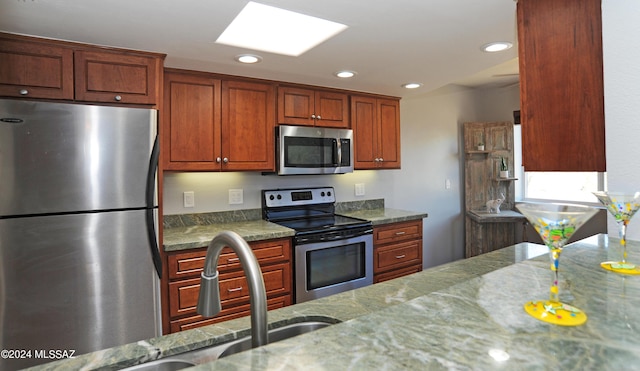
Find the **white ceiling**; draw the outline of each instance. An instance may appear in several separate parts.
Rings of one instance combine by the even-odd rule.
[[[518,82],[515,0],[254,0],[257,2],[345,24],[348,29],[298,57],[293,57],[259,52],[264,61],[255,65],[241,65],[234,61],[234,56],[252,51],[213,43],[249,0],[1,0],[0,5],[0,30],[8,32],[102,45],[166,53],[165,66],[332,87],[404,97],[421,94],[449,84],[458,84],[473,87],[509,86]],[[515,46],[506,52],[489,54],[481,51],[480,46],[492,41],[510,41]],[[332,74],[341,69],[357,71],[357,76],[341,81]],[[415,90],[403,89],[401,84],[414,81],[424,83],[423,87]]]

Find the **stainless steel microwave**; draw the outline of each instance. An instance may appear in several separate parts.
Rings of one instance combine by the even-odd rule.
[[[353,172],[353,131],[349,129],[324,128],[301,126],[280,125],[276,130],[277,154],[277,171],[279,175],[322,174],[337,174]]]

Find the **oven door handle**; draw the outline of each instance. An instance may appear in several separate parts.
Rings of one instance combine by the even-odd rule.
[[[374,229],[368,228],[363,230],[359,230],[352,233],[327,233],[320,236],[316,235],[310,237],[300,236],[296,236],[296,243],[301,244],[312,242],[325,242],[341,240],[345,240],[365,235],[372,234]]]

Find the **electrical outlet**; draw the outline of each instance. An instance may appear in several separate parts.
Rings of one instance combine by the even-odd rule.
[[[365,184],[363,183],[357,183],[359,184],[355,184],[355,196],[364,196],[365,194]]]
[[[228,193],[229,203],[230,204],[243,204],[243,189],[229,189]]]
[[[446,179],[445,182],[445,189],[450,189],[451,187],[451,183],[450,179]]]
[[[195,205],[195,196],[193,191],[185,191],[187,192],[183,192],[183,204],[185,208],[193,208]]]

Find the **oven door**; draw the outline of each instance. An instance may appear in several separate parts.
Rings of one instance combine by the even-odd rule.
[[[295,281],[296,303],[307,301],[373,284],[373,236],[369,228],[368,233],[337,240],[299,244],[295,244]]]

